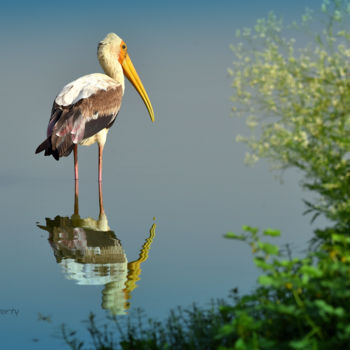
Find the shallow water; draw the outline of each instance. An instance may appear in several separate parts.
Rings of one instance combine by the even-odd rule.
[[[62,0],[60,8],[35,2],[7,8],[1,13],[1,32],[10,34],[2,37],[2,56],[0,89],[2,134],[0,151],[1,265],[0,311],[1,349],[62,349],[62,341],[57,338],[59,324],[64,322],[73,328],[83,329],[81,322],[92,311],[101,319],[111,310],[120,314],[143,308],[149,316],[164,318],[171,307],[190,305],[194,300],[203,306],[213,298],[226,297],[232,287],[238,287],[243,294],[256,286],[257,272],[251,260],[251,253],[244,244],[222,238],[227,231],[239,232],[242,225],[281,229],[283,235],[277,242],[290,243],[297,254],[303,249],[311,235],[310,217],[301,216],[305,208],[301,199],[309,195],[299,189],[299,174],[291,170],[286,172],[283,185],[275,179],[264,162],[251,169],[243,165],[246,148],[234,141],[238,133],[248,134],[243,121],[230,118],[230,82],[225,73],[233,58],[227,46],[233,42],[235,29],[249,25],[272,9],[293,19],[300,15],[309,1],[269,1],[239,3],[225,0],[220,6],[215,3],[163,5],[156,8],[144,3],[145,9],[135,12],[131,4],[125,3],[125,12],[119,10],[120,2],[114,2],[109,13],[91,4],[84,9]],[[75,194],[72,159],[53,160],[33,153],[44,137],[52,101],[61,88],[71,80],[85,74],[100,71],[96,58],[96,43],[109,31],[116,31],[127,40],[130,54],[154,107],[156,122],[152,124],[139,97],[127,81],[121,112],[108,137],[104,155],[103,198],[105,217],[99,220],[99,192],[97,180],[97,150],[95,146],[79,149],[79,219],[74,211]],[[124,13],[134,13],[135,22],[133,27]],[[52,25],[54,12],[61,25]],[[320,218],[315,225],[323,227],[324,222]]]
[[[283,230],[283,237],[278,242],[290,242],[296,253],[302,249],[310,236],[309,218],[300,216],[303,206],[300,198],[301,194],[292,176],[288,176],[285,185],[278,184],[262,166],[258,178],[266,177],[263,186],[254,181],[254,170],[242,167],[240,171],[246,171],[247,181],[235,186],[229,176],[196,181],[196,177],[189,177],[187,182],[176,183],[178,177],[165,178],[160,169],[151,169],[146,165],[135,170],[127,167],[118,170],[117,181],[106,171],[103,186],[105,216],[100,214],[98,185],[94,178],[79,180],[79,214],[75,206],[74,181],[69,179],[49,181],[43,178],[23,178],[3,179],[1,203],[2,211],[2,233],[5,237],[2,246],[3,285],[0,291],[1,308],[5,310],[16,309],[19,314],[0,314],[1,329],[6,331],[2,341],[8,349],[33,344],[33,348],[44,348],[53,342],[59,348],[63,341],[51,339],[59,334],[58,325],[64,322],[73,328],[82,329],[81,321],[92,311],[101,319],[107,313],[125,314],[141,306],[149,316],[163,318],[171,307],[188,305],[195,301],[204,306],[212,298],[226,297],[230,289],[237,286],[242,293],[254,288],[257,272],[252,264],[250,250],[242,244],[222,238],[222,234],[230,230],[238,232],[243,224],[257,225],[262,228],[273,227]]]

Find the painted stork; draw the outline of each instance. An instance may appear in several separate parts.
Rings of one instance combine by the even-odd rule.
[[[86,75],[66,85],[57,96],[53,104],[51,115],[47,129],[47,138],[37,147],[35,154],[45,151],[44,156],[52,156],[57,160],[63,156],[68,156],[74,149],[74,165],[75,179],[78,180],[78,161],[77,148],[78,144],[88,146],[97,142],[99,151],[98,172],[98,181],[102,182],[102,165],[103,151],[109,129],[113,124],[120,109],[125,88],[124,79],[124,74],[136,89],[147,107],[152,122],[154,122],[154,114],[152,106],[147,94],[128,54],[125,42],[114,33],[109,33],[98,45],[97,53],[99,62],[106,74],[97,73]]]

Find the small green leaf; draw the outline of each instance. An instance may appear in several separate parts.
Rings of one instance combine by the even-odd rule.
[[[273,265],[269,264],[262,258],[254,258],[254,263],[255,261],[256,266],[264,270],[269,270],[273,269]]]
[[[281,233],[280,230],[270,229],[271,228],[264,230],[263,233],[264,235],[273,236],[280,236]]]
[[[332,234],[331,236],[333,241],[336,242],[340,242],[344,244],[345,243],[350,243],[350,237],[347,236],[343,234]]]
[[[230,322],[229,324],[226,324],[221,327],[219,331],[218,337],[221,338],[229,335],[234,332],[234,324],[233,326]]]
[[[291,315],[295,315],[296,311],[296,306],[294,305],[285,305],[281,304],[283,305],[276,305],[276,310],[281,313]]]
[[[267,275],[262,275],[260,276],[259,276],[258,280],[259,284],[267,286],[274,284],[274,282],[273,278]]]
[[[223,236],[226,238],[230,239],[245,240],[245,236],[243,235],[238,235],[232,232],[228,232]]]
[[[315,303],[315,305],[321,310],[319,311],[328,314],[337,315],[335,316],[342,317],[345,313],[345,312],[343,308],[339,307],[334,308],[333,306],[327,303],[323,300],[316,300]]]
[[[258,228],[249,226],[247,225],[243,225],[242,228],[243,231],[249,232],[253,234],[256,234],[259,230]]]
[[[271,244],[267,242],[258,242],[258,247],[266,253],[270,255],[277,255],[279,251],[279,250],[278,246]]]
[[[247,348],[247,347],[243,339],[241,338],[240,338],[236,341],[234,349],[239,350],[246,350]]]
[[[312,266],[305,265],[301,267],[300,272],[307,275],[311,277],[321,277],[323,273],[322,272],[319,268]]]
[[[331,183],[325,183],[327,184],[323,184],[322,187],[328,190],[333,190],[338,188],[342,185],[339,183],[335,183],[337,184]]]
[[[292,341],[289,343],[292,348],[295,349],[301,350],[302,349],[310,349],[310,343],[308,339],[306,338],[298,341]]]

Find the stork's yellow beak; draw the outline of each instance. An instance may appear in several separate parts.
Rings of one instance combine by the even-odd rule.
[[[152,122],[154,122],[154,114],[152,105],[140,79],[128,54],[127,54],[122,64],[123,70],[126,76],[135,88],[141,97],[145,104],[147,108]]]

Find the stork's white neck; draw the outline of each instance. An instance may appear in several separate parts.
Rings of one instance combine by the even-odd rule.
[[[124,95],[125,83],[125,82],[123,70],[121,65],[118,60],[114,57],[110,57],[110,55],[106,54],[101,54],[103,55],[98,55],[98,57],[100,64],[104,71],[106,75],[110,76],[113,79],[121,84],[123,93]]]

